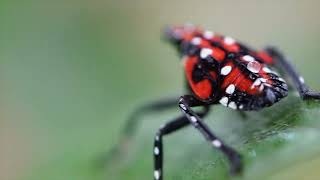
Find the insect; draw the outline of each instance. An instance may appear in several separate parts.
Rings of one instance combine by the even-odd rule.
[[[285,76],[290,78],[292,82],[292,86],[297,90],[302,99],[320,99],[320,93],[309,89],[305,83],[303,78],[295,69],[286,57],[277,49],[273,47],[268,47],[260,51],[254,50],[228,36],[224,36],[193,26],[188,25],[184,26],[176,26],[168,27],[165,32],[165,36],[177,49],[182,58],[186,78],[188,94],[184,95],[179,98],[168,99],[164,99],[141,108],[135,115],[141,114],[148,111],[155,111],[176,105],[181,109],[182,115],[162,125],[155,135],[153,152],[154,156],[154,180],[163,180],[163,137],[190,125],[197,129],[210,144],[215,148],[219,150],[226,156],[230,163],[230,173],[233,174],[241,173],[243,167],[241,156],[238,152],[226,144],[219,138],[215,134],[205,123],[202,119],[209,111],[209,107],[218,104],[228,107],[235,110],[243,111],[258,110],[272,105],[288,95],[288,86],[286,82],[274,69],[281,70]],[[130,136],[131,130],[138,118],[131,118],[126,127],[124,132],[126,137]],[[191,107],[202,106],[204,110],[196,113]]]

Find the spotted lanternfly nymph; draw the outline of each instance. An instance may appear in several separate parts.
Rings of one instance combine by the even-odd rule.
[[[134,115],[141,114],[141,112],[160,110],[178,104],[183,114],[175,119],[164,124],[157,132],[154,141],[154,180],[163,180],[163,147],[162,140],[163,136],[176,131],[188,125],[191,125],[198,130],[211,145],[222,152],[228,159],[230,163],[230,170],[231,174],[236,174],[241,172],[243,166],[240,154],[232,148],[227,145],[213,133],[211,129],[201,120],[208,112],[210,106],[217,104],[221,104],[232,109],[241,111],[258,110],[272,105],[288,95],[288,86],[286,82],[275,70],[282,70],[284,77],[291,77],[292,85],[298,92],[302,99],[320,99],[320,93],[310,90],[302,78],[289,61],[279,50],[273,47],[268,47],[260,51],[256,51],[230,37],[203,30],[193,26],[188,25],[186,26],[178,26],[168,27],[165,32],[165,37],[177,48],[182,58],[186,77],[188,94],[184,95],[179,98],[167,99],[163,99],[143,107]],[[124,132],[127,139],[130,136],[137,117],[132,117],[128,122]],[[200,112],[195,112],[190,107],[203,106],[204,110]]]

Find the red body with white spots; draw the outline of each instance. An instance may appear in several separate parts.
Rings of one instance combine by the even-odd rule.
[[[188,125],[191,125],[200,132],[210,145],[219,150],[226,156],[230,163],[230,173],[233,175],[240,174],[243,169],[243,164],[242,157],[238,152],[218,138],[208,125],[201,119],[208,114],[210,105],[221,104],[230,108],[238,110],[258,110],[265,107],[270,106],[287,96],[288,92],[288,86],[284,80],[276,73],[272,69],[280,69],[285,76],[291,78],[293,87],[298,90],[299,94],[302,99],[320,99],[320,92],[311,90],[305,83],[302,77],[286,57],[275,47],[267,47],[262,51],[256,51],[250,48],[228,36],[224,36],[192,26],[174,26],[166,29],[166,35],[168,40],[177,47],[182,57],[184,66],[189,93],[180,97],[178,104],[181,111],[182,115],[162,125],[157,132],[154,141],[154,180],[163,180],[163,144],[162,140],[163,136],[167,135],[179,130]],[[175,97],[172,101],[162,101],[146,106],[148,110],[154,110],[177,103]],[[191,107],[204,106],[203,111],[196,111]]]
[[[278,77],[277,73],[271,70],[274,60],[265,51],[256,51],[249,48],[230,37],[220,35],[215,33],[191,26],[183,26],[179,27],[172,27],[168,28],[167,33],[168,38],[177,46],[182,56],[187,80],[193,94],[200,100],[209,104],[220,103],[233,109],[248,110],[256,110],[273,104],[287,95],[288,87],[284,80]]]

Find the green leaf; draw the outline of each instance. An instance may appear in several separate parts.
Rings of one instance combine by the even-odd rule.
[[[268,179],[276,180],[287,179],[317,179],[319,176],[318,168],[320,164],[320,122],[318,118],[320,115],[320,103],[316,101],[301,101],[298,97],[291,96],[275,105],[259,112],[246,112],[242,114],[224,107],[214,106],[209,116],[204,119],[219,136],[243,155],[245,168],[241,176],[231,177],[228,173],[228,163],[225,157],[219,152],[211,148],[197,131],[192,128],[187,128],[169,136],[165,136],[164,145],[165,155],[164,159],[165,163],[165,179],[198,180],[208,180],[216,179],[220,180],[229,179],[245,180]],[[173,117],[174,113],[168,112],[167,115],[146,115],[137,136],[133,138],[133,142],[123,155],[121,161],[117,162],[118,169],[110,168],[108,173],[112,173],[113,179],[148,179],[152,178],[152,142],[154,133],[159,124],[163,119]]]

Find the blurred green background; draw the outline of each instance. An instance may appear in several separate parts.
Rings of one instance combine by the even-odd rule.
[[[152,179],[152,141],[154,133],[161,123],[179,113],[177,109],[159,114],[148,114],[135,139],[131,151],[115,169],[97,167],[98,159],[118,141],[119,134],[127,116],[139,105],[158,97],[173,95],[181,95],[183,91],[183,72],[175,49],[160,40],[161,30],[165,25],[191,22],[211,30],[232,36],[260,49],[265,45],[272,44],[279,47],[290,56],[311,87],[320,90],[319,76],[320,26],[319,0],[247,1],[219,1],[215,0],[191,1],[155,1],[139,0],[127,1],[93,0],[89,1],[61,0],[52,1],[46,0],[11,1],[4,0],[0,1],[0,62],[1,100],[0,117],[0,180],[59,180]],[[245,154],[249,167],[244,179],[264,179],[277,169],[282,169],[280,175],[275,174],[274,179],[292,179],[291,172],[295,172],[303,176],[305,172],[299,172],[300,167],[285,172],[287,165],[297,161],[286,161],[293,158],[301,160],[303,167],[307,169],[320,167],[320,151],[316,142],[320,136],[317,129],[309,130],[320,125],[316,121],[320,114],[317,103],[302,103],[295,97],[291,96],[291,100],[286,100],[281,104],[270,110],[263,111],[263,117],[256,113],[249,113],[250,117],[248,121],[241,121],[235,112],[219,106],[207,119],[216,122],[217,132],[231,143],[238,138],[228,139],[230,132],[240,127],[241,134],[247,134],[242,140],[256,136],[250,126],[259,126],[258,137],[265,132],[259,122],[269,122],[274,118],[283,119],[291,125],[292,119],[305,120],[309,123],[298,123],[299,128],[282,130],[285,123],[281,123],[281,132],[271,138],[271,143],[257,140],[244,146],[239,143],[232,144]],[[216,175],[212,172],[221,171],[217,179],[227,179],[226,170],[226,163],[220,155],[214,155],[211,149],[194,130],[188,129],[167,140],[166,153],[168,179],[211,179]],[[307,143],[306,148],[299,149],[303,143]],[[262,156],[251,155],[261,151]],[[290,115],[290,108],[294,108],[295,112]],[[314,161],[308,164],[311,154]],[[277,125],[272,124],[271,133]],[[193,156],[199,152],[199,157]]]

